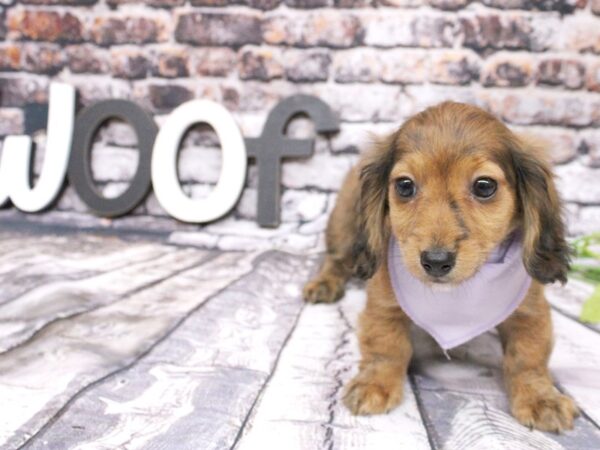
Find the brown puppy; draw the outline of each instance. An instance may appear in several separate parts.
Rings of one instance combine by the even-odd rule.
[[[542,430],[555,431],[572,428],[577,409],[573,401],[556,390],[547,367],[552,345],[552,327],[549,306],[543,294],[543,284],[558,280],[565,283],[569,259],[569,250],[565,238],[560,206],[550,167],[539,148],[517,136],[493,116],[474,106],[447,102],[426,110],[407,121],[395,132],[377,144],[348,175],[341,189],[327,228],[327,254],[320,272],[305,288],[304,295],[308,302],[332,302],[343,296],[345,283],[353,274],[367,279],[367,305],[360,318],[359,337],[362,356],[359,373],[347,386],[344,402],[354,414],[383,413],[400,404],[407,369],[412,353],[409,331],[410,320],[399,306],[391,286],[386,262],[387,244],[392,232],[401,248],[405,267],[416,277],[427,283],[459,283],[474,275],[493,249],[515,230],[520,230],[523,237],[523,262],[533,281],[525,299],[513,314],[498,327],[504,351],[504,373],[513,415],[524,425]],[[455,254],[454,268],[440,279],[429,275],[420,262],[421,253],[433,247],[447,249]],[[479,195],[482,189],[494,192],[487,199]]]

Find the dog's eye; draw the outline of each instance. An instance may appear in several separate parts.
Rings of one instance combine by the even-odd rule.
[[[472,191],[474,195],[478,198],[484,199],[488,199],[494,195],[497,189],[497,181],[487,177],[477,178],[473,184]]]
[[[409,198],[413,197],[416,193],[416,187],[414,181],[407,177],[401,177],[396,180],[395,184],[396,190],[399,196],[405,198]]]

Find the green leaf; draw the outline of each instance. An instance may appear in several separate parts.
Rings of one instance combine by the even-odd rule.
[[[576,265],[576,264],[572,266],[572,273],[585,281],[589,281],[595,283],[600,283],[600,267],[596,266],[590,266]]]
[[[600,323],[600,285],[595,287],[596,288],[591,297],[587,299],[583,306],[580,318],[583,322]]]
[[[572,246],[575,252],[575,258],[600,258],[600,254],[593,252],[590,248],[590,246],[600,244],[600,233],[595,233],[590,235],[581,237],[576,239],[572,242]]]

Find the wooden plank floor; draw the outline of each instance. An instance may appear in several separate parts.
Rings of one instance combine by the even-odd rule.
[[[347,448],[382,449],[600,449],[600,327],[580,324],[575,318],[591,288],[580,281],[547,290],[555,314],[556,344],[551,363],[559,388],[571,394],[583,410],[574,430],[561,435],[529,431],[511,418],[500,372],[501,357],[498,337],[490,332],[451,352],[448,361],[428,337],[415,330],[416,352],[402,405],[385,416],[352,417],[340,402],[344,384],[355,374],[359,357],[355,331],[356,320],[365,302],[364,289],[353,284],[342,301],[333,305],[303,305],[300,287],[317,265],[317,257],[276,251],[252,252],[219,252],[137,239],[84,234],[48,235],[3,231],[0,240],[0,448],[71,449],[265,449],[343,449]]]

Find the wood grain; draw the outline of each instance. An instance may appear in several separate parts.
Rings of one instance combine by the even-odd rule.
[[[489,332],[452,351],[449,361],[426,334],[415,329],[416,350],[402,405],[385,416],[352,417],[341,403],[343,385],[356,373],[359,358],[355,330],[356,320],[366,301],[363,287],[352,286],[339,304],[305,306],[300,298],[301,287],[316,263],[316,257],[275,251],[254,252],[216,252],[137,239],[131,241],[93,234],[39,235],[0,231],[0,405],[0,448],[129,449],[313,448],[318,449],[385,448],[436,449],[600,449],[600,335],[598,327],[578,322],[580,308],[592,288],[578,281],[548,288],[557,340],[550,365],[559,387],[574,397],[584,414],[576,421],[575,429],[560,436],[526,429],[511,417],[501,375],[501,352],[497,335]]]
[[[451,359],[445,357],[429,337],[417,331],[415,340],[417,344],[411,372],[424,413],[434,428],[429,430],[437,448],[466,449],[478,448],[557,449],[591,449],[600,447],[600,432],[594,423],[584,417],[575,421],[575,429],[560,435],[529,430],[518,423],[510,415],[508,401],[503,384],[501,369],[502,354],[498,337],[492,333],[487,333],[449,352]],[[564,346],[557,345],[550,368],[561,383],[554,360],[565,351]],[[559,330],[558,342],[562,340]]]
[[[259,400],[236,448],[240,449],[273,448],[300,449],[367,448],[387,449],[408,448],[417,450],[430,448],[425,430],[410,385],[406,383],[404,400],[401,406],[388,414],[368,417],[351,415],[341,401],[344,385],[357,372],[359,358],[358,345],[354,328],[359,312],[363,309],[365,301],[364,290],[348,290],[344,300],[334,305],[309,305],[304,309],[294,332],[282,354],[276,370]]]
[[[63,448],[85,448],[93,443],[94,448],[142,448],[215,449],[231,447],[256,398],[272,371],[280,350],[292,329],[302,306],[300,286],[315,260],[276,252],[268,252],[256,260],[254,270],[226,288],[189,316],[181,326],[133,365],[105,379],[77,397],[58,418],[29,443],[28,448],[43,448],[59,446]]]
[[[11,411],[0,416],[0,445],[19,446],[53,417],[76,393],[107,375],[125,367],[163,338],[185,315],[230,283],[252,269],[252,262],[255,255],[221,254],[203,264],[197,264],[206,255],[199,251],[185,270],[174,270],[177,276],[165,278],[122,296],[111,302],[91,309],[64,320],[52,321],[24,344],[0,355],[0,398],[4,411]],[[130,272],[128,277],[124,275],[120,280],[110,280],[117,291],[134,281]],[[86,303],[87,295],[70,296]]]

